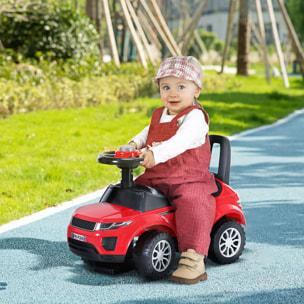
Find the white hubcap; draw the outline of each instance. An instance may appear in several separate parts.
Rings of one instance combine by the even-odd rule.
[[[158,242],[154,248],[152,255],[152,263],[153,267],[156,271],[161,272],[165,270],[169,265],[171,260],[172,254],[172,252],[171,247],[169,242],[165,240],[163,240]]]
[[[238,230],[234,228],[227,228],[222,234],[219,241],[219,248],[222,255],[227,258],[234,256],[238,251],[241,245],[241,236]]]

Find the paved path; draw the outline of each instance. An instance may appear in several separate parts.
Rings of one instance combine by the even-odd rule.
[[[232,155],[231,186],[239,192],[248,224],[246,228],[247,242],[244,252],[239,261],[233,264],[221,266],[207,261],[208,280],[192,286],[176,284],[166,280],[151,282],[146,281],[134,271],[112,277],[92,272],[84,266],[80,259],[69,252],[66,240],[66,229],[75,206],[68,208],[69,204],[57,213],[16,228],[0,227],[0,304],[76,303],[97,303],[145,303],[149,304],[158,303],[212,303],[239,304],[252,303],[280,303],[288,304],[303,303],[304,295],[304,239],[303,235],[304,217],[304,109],[272,126],[251,131],[232,138]]]

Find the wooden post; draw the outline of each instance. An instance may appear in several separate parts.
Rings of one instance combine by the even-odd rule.
[[[256,49],[258,53],[259,57],[263,59],[264,58],[263,51],[260,46],[260,45],[256,39],[252,39],[254,38],[251,36],[250,40]]]
[[[130,2],[129,0],[126,0],[126,3],[130,13],[131,17],[132,17],[137,29],[139,36],[140,36],[144,46],[146,50],[147,55],[151,63],[154,65],[155,63],[154,57],[149,47],[149,43],[145,35],[141,25],[136,14],[133,6]]]
[[[293,48],[296,54],[297,60],[300,66],[301,72],[304,79],[304,66],[303,68],[304,62],[304,55],[302,50],[301,45],[298,38],[294,28],[286,10],[284,3],[282,0],[277,0],[281,11],[288,30],[289,36],[292,42]]]
[[[186,23],[185,21],[191,19],[191,18],[188,11],[186,6],[185,5],[185,1],[183,1],[181,6],[180,7],[179,3],[173,2],[174,7],[179,11],[180,17],[178,31],[179,32],[177,42],[180,48],[181,47],[182,47],[183,42],[181,41],[184,33],[185,33],[186,35],[187,31],[185,31],[186,25],[185,27]],[[206,54],[208,62],[210,61],[209,55],[204,43],[201,38],[199,34],[197,29],[194,29],[193,34],[194,38],[198,45],[200,49],[198,53],[199,53],[203,54],[200,56],[198,57],[202,58],[202,55],[204,55],[205,53]],[[191,26],[191,22],[190,21],[187,26],[188,26],[188,32]],[[182,16],[184,17],[182,19],[181,15]]]
[[[262,45],[262,41],[261,37],[260,32],[257,28],[253,22],[250,23],[251,29],[257,39],[258,43]]]
[[[264,52],[261,46],[263,46],[263,42],[261,38],[260,33],[258,29],[254,23],[250,23],[252,33],[253,33],[256,39],[253,39],[253,36],[251,36],[251,40],[250,40],[253,44],[258,52],[260,57],[264,60]]]
[[[135,45],[139,55],[141,63],[145,69],[147,68],[147,64],[143,48],[141,42],[138,37],[132,22],[125,0],[120,0],[121,10],[122,8],[123,14],[125,19],[131,34],[131,37]]]
[[[230,43],[231,39],[232,29],[233,27],[234,17],[236,9],[237,0],[230,0],[229,11],[228,24],[227,28],[225,45],[224,52],[222,60],[221,68],[220,73],[223,73],[225,64],[227,57]]]
[[[165,34],[157,21],[152,13],[150,9],[146,3],[145,0],[140,0],[140,2],[147,15],[151,21],[156,30],[159,34],[161,37],[161,38],[168,49],[168,50],[172,55],[173,56],[177,56],[177,53],[169,42]]]
[[[285,57],[286,66],[290,66],[288,65],[292,62],[291,58],[291,54],[293,50],[292,51],[293,45],[293,44],[291,40],[290,35],[288,38],[288,42],[287,42],[285,54],[286,54]]]
[[[260,0],[255,0],[256,8],[258,23],[259,30],[261,43],[263,48],[263,56],[265,68],[265,72],[267,83],[270,84],[269,66],[267,50],[265,34],[264,24],[261,6]]]
[[[150,0],[150,4],[151,3],[156,16],[160,24],[160,25],[164,32],[169,42],[177,55],[177,56],[181,56],[182,54],[175,40],[172,35],[170,30],[167,25],[164,19],[156,0]],[[208,0],[204,0],[206,1]]]
[[[177,41],[178,44],[184,40],[186,36],[188,32],[189,34],[191,27],[192,29],[193,23],[194,17],[193,17],[191,22],[188,23],[186,27],[185,25],[186,23],[184,20],[183,29],[183,30],[181,34],[179,34]],[[185,21],[189,16],[189,14],[185,6],[182,8],[186,11],[184,12],[179,12],[181,13],[179,14],[184,13],[185,17]],[[207,3],[208,2],[204,3],[204,1],[201,5],[202,8],[204,9],[204,8]],[[201,17],[203,10],[200,15]],[[196,24],[195,25],[196,27]]]
[[[261,49],[259,41],[260,39],[258,36],[257,39],[254,39],[252,35],[250,40],[253,44],[258,52],[260,58],[261,56],[262,60],[264,58],[264,54],[262,49]],[[252,26],[251,29],[253,29]]]
[[[154,32],[151,26],[148,22],[146,17],[144,15],[141,10],[138,10],[138,16],[143,28],[144,28],[146,35],[147,33],[148,38],[150,41],[150,43],[154,44],[160,51],[162,47],[158,39],[156,34]]]
[[[106,23],[107,27],[107,31],[111,49],[111,51],[115,65],[119,68],[120,66],[120,64],[118,52],[116,43],[115,38],[114,32],[111,19],[109,5],[108,0],[102,0],[103,7],[105,18]]]
[[[204,0],[199,7],[194,15],[192,20],[185,31],[183,37],[184,41],[182,45],[182,53],[186,55],[187,47],[193,37],[193,33],[202,14],[206,5],[208,2],[208,0]]]
[[[289,87],[289,83],[288,79],[285,65],[283,55],[281,48],[280,41],[277,28],[276,26],[276,22],[273,8],[272,1],[273,0],[266,0],[271,24],[276,49],[279,62],[281,69],[283,80],[285,87],[287,88]]]
[[[197,58],[200,62],[201,58],[202,53],[203,54],[200,48],[196,42],[195,44],[196,40],[192,40],[191,43],[191,47],[194,51],[195,52],[198,54],[201,54],[197,56]]]

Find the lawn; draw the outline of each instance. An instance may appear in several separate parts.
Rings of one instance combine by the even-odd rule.
[[[0,120],[0,172],[1,176],[0,195],[0,225],[22,217],[104,187],[110,183],[117,182],[121,176],[118,168],[98,164],[96,160],[98,154],[106,150],[113,150],[124,144],[148,124],[153,109],[161,105],[159,97],[152,99],[139,99],[133,102],[125,104],[114,104],[82,109],[54,110],[12,115]],[[290,78],[290,89],[283,88],[282,79],[272,79],[271,85],[267,85],[264,77],[260,76],[240,77],[224,75],[218,77],[215,73],[207,72],[205,78],[210,82],[205,84],[209,91],[203,91],[199,99],[209,114],[210,118],[210,134],[231,135],[245,130],[272,123],[296,110],[304,107],[304,85],[302,79]],[[228,85],[223,86],[220,77],[228,77]]]

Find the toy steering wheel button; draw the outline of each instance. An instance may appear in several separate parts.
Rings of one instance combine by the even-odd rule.
[[[119,151],[130,152],[135,151],[135,147],[131,145],[122,145],[124,146],[120,146]]]

